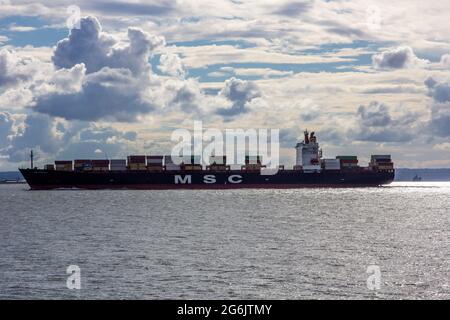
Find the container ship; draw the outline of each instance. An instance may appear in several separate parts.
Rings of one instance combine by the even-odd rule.
[[[68,160],[59,160],[52,164],[46,164],[42,170],[33,166],[33,156],[31,152],[31,169],[19,169],[32,190],[67,189],[75,188],[82,189],[136,189],[151,190],[182,189],[226,189],[249,188],[300,188],[323,187],[374,187],[389,184],[394,180],[395,173],[394,166],[390,155],[372,155],[368,166],[359,166],[357,156],[351,155],[336,156],[335,158],[322,158],[322,152],[314,132],[304,131],[304,140],[296,145],[296,164],[291,168],[287,169],[282,165],[272,174],[265,174],[266,168],[262,165],[261,156],[245,156],[245,163],[237,170],[228,165],[225,156],[211,156],[208,166],[202,166],[200,157],[192,156],[179,164],[175,164],[171,156],[153,155],[135,155],[129,156],[125,159],[115,159],[93,160],[88,159]]]

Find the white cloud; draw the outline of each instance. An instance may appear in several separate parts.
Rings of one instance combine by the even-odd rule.
[[[163,73],[170,76],[179,77],[183,78],[186,74],[186,71],[182,62],[178,55],[174,54],[162,54],[160,57],[160,64],[158,65],[158,69]]]

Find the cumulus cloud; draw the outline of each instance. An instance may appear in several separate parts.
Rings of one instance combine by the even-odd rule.
[[[429,94],[432,98],[431,107],[431,116],[429,125],[432,132],[439,136],[444,137],[450,137],[450,82],[439,82],[434,79],[430,77],[425,82],[425,83],[429,90]]]
[[[224,116],[233,116],[247,111],[246,106],[254,99],[262,96],[262,92],[256,83],[239,79],[233,77],[225,81],[224,87],[219,94],[229,100],[232,104],[230,108],[219,108],[218,113]]]
[[[71,159],[83,156],[90,157],[95,157],[95,149],[100,149],[107,153],[108,156],[124,155],[133,148],[129,146],[137,140],[137,133],[134,131],[121,131],[108,126],[100,126],[93,123],[79,122],[62,122],[49,116],[41,114],[34,114],[24,115],[15,118],[7,113],[0,113],[0,136],[1,140],[0,151],[0,155],[6,156],[9,162],[14,162],[27,161],[29,158],[29,153],[31,149],[35,150],[36,158],[52,161],[56,158],[64,158]],[[14,131],[13,127],[18,127]]]
[[[160,57],[160,64],[158,65],[158,69],[163,73],[171,76],[183,78],[185,76],[186,72],[186,71],[182,62],[180,58],[177,54],[173,54],[169,53],[170,54],[162,54]]]
[[[85,17],[80,20],[80,28],[71,30],[69,37],[58,42],[52,59],[55,66],[61,68],[70,68],[79,63],[84,63],[88,74],[97,71],[104,67],[121,68],[126,68],[137,74],[148,71],[149,67],[148,59],[156,47],[163,45],[165,41],[163,37],[152,36],[137,28],[128,28],[128,44],[121,43],[113,36],[102,31],[99,21],[94,17]]]
[[[440,60],[440,64],[445,67],[449,67],[450,69],[450,54],[446,54],[442,55]]]
[[[372,57],[372,61],[375,68],[380,69],[399,69],[412,67],[425,64],[426,60],[418,59],[411,47],[405,47],[392,48],[375,55]]]
[[[79,133],[71,137],[70,142],[59,150],[56,155],[57,158],[62,159],[89,158],[109,158],[124,157],[134,151],[133,144],[137,137],[137,133],[134,131],[127,131],[123,132],[111,127],[101,127],[94,124],[90,124],[82,129]]]
[[[32,80],[38,71],[38,69],[40,66],[38,60],[28,56],[22,56],[11,50],[7,49],[0,49],[0,87],[9,87]]]
[[[368,106],[361,105],[358,109],[356,114],[357,120],[357,127],[349,130],[349,137],[355,140],[363,141],[382,142],[404,142],[411,141],[414,136],[414,127],[417,120],[417,115],[412,113],[407,113],[403,114],[397,118],[393,118],[390,113],[387,105],[375,101],[371,101]]]
[[[58,131],[55,127],[55,123],[53,119],[46,115],[36,114],[31,114],[26,117],[23,125],[17,133],[11,140],[10,147],[6,150],[9,157],[9,161],[16,162],[27,160],[29,157],[29,153],[30,149],[38,149],[40,153],[55,153],[61,145],[62,141],[62,136],[58,135]]]
[[[434,78],[430,77],[425,80],[425,85],[428,87],[429,91],[429,95],[433,98],[434,102],[439,103],[443,103],[450,102],[450,83],[446,82],[437,82]]]
[[[124,42],[119,41],[113,36],[103,31],[99,22],[95,17],[81,18],[79,29],[72,29],[68,38],[57,43],[52,59],[53,63],[58,70],[36,90],[33,106],[35,111],[53,116],[61,117],[68,120],[81,120],[88,121],[103,120],[131,122],[136,121],[139,116],[150,112],[155,109],[155,98],[151,93],[158,90],[152,86],[160,85],[156,79],[152,77],[149,59],[157,47],[164,45],[164,38],[150,35],[137,28],[129,28],[127,34],[128,40]]]
[[[102,119],[128,122],[136,120],[138,115],[150,112],[154,108],[147,94],[146,82],[142,82],[142,79],[134,77],[130,70],[126,69],[114,69],[106,67],[97,72],[86,75],[83,80],[80,90],[73,92],[64,91],[58,92],[53,92],[39,96],[35,102],[34,110],[43,113],[64,118],[70,120],[82,120],[89,121]]]
[[[10,114],[6,112],[0,112],[0,150],[5,147],[8,146],[8,136],[12,133],[12,129],[14,122]]]

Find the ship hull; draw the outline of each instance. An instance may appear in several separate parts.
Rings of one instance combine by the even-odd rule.
[[[21,169],[20,171],[32,190],[69,189],[121,189],[144,190],[193,189],[240,189],[244,188],[267,189],[282,189],[336,187],[374,187],[389,184],[394,180],[394,172],[360,171],[356,170],[348,171],[325,171],[314,173],[307,173],[291,170],[283,170],[274,175],[262,175],[258,172],[232,171],[222,172],[200,171],[168,171],[158,172],[129,170],[125,171],[84,172],[29,169]]]

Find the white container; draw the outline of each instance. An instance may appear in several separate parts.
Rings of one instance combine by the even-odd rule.
[[[341,166],[340,160],[338,159],[323,159],[324,166],[326,170],[340,170]]]

